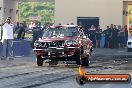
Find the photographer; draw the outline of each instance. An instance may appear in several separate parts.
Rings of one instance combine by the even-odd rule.
[[[11,22],[11,17],[7,17],[6,21],[5,22],[1,24],[2,28],[2,32],[3,30],[2,35],[2,40],[1,40],[3,47],[3,51],[2,55],[3,55],[1,59],[4,60],[7,58],[7,52],[6,54],[7,50],[9,51],[9,59],[12,60],[13,60],[13,51],[12,47],[13,43],[13,28],[14,26]],[[8,49],[7,49],[7,48],[8,48]]]

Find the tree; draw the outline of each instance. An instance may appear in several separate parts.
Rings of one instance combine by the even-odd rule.
[[[44,24],[45,23],[47,22],[54,23],[54,6],[55,8],[54,3],[50,2],[42,2],[44,3],[40,2],[24,2],[24,0],[20,0],[19,3],[19,7],[20,17],[20,21],[25,21],[30,22],[30,21],[29,17],[36,16],[40,16],[41,18],[40,22]]]

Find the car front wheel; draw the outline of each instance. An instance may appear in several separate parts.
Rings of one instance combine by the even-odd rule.
[[[89,59],[89,55],[88,57],[82,58],[82,66],[89,66],[90,62]]]
[[[79,49],[75,55],[76,63],[77,65],[81,65],[81,49],[80,51]]]
[[[43,61],[41,56],[37,56],[36,61],[38,66],[42,66],[43,65]]]

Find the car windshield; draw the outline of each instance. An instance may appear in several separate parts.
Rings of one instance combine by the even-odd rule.
[[[48,37],[52,38],[57,37],[74,37],[79,35],[79,33],[78,28],[65,28],[67,29],[59,28],[51,28],[45,31],[44,32],[43,37]]]

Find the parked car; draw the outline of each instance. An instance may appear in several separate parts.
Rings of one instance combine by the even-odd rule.
[[[38,38],[40,39],[36,41],[35,40],[34,47],[33,51],[34,50],[36,54],[37,64],[38,66],[42,66],[43,65],[43,61],[47,59],[52,60],[48,63],[51,64],[57,64],[59,60],[60,61],[76,61],[77,66],[78,65],[89,66],[89,62],[92,51],[92,42],[77,25],[60,25],[62,26],[51,27],[44,31],[43,36],[42,38]]]
[[[129,53],[132,49],[132,37],[131,35],[128,39],[127,44],[127,49]]]

